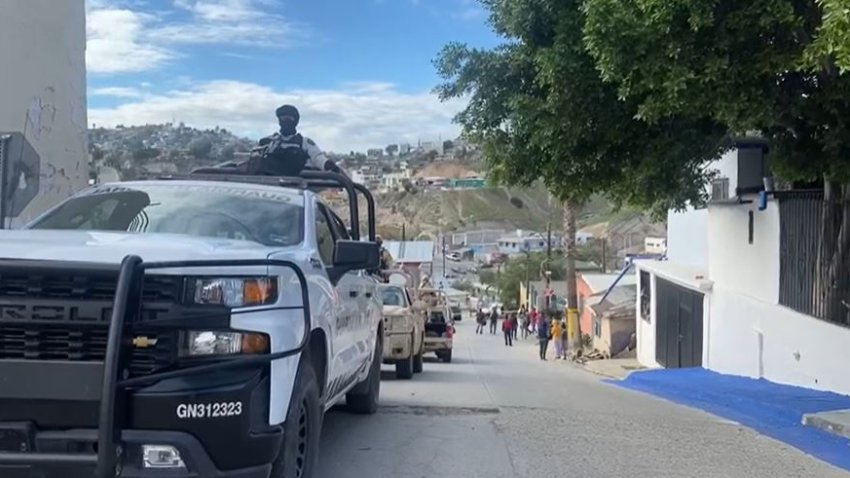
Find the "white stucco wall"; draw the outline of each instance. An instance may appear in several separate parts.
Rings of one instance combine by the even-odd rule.
[[[710,317],[710,329],[711,341],[709,345],[710,368],[718,372],[766,379],[774,382],[840,393],[850,395],[850,376],[842,365],[850,362],[850,329],[831,324],[796,312],[784,307],[764,302],[719,285],[713,290]]]
[[[0,132],[23,132],[41,158],[40,188],[38,197],[33,200],[15,224],[30,218],[87,184],[88,178],[85,49],[86,36],[84,0],[27,0],[4,2],[0,23],[0,63],[2,70],[0,83]]]
[[[704,270],[708,270],[708,209],[692,209],[684,212],[669,211],[668,216],[667,258],[672,261]]]
[[[730,150],[713,163],[710,168],[716,171],[718,178],[729,178],[729,195],[730,197],[734,196],[738,181],[738,175],[737,162],[738,154],[737,150]],[[711,185],[707,185],[708,190],[709,194],[711,191]]]
[[[640,271],[648,269],[642,269],[639,263],[635,266],[636,274],[636,281],[638,284],[638,291],[636,302],[636,336],[637,346],[636,355],[638,362],[646,367],[653,368],[661,367],[655,359],[656,343],[655,325],[657,322],[656,318],[655,301],[655,292],[656,290],[654,274],[650,273],[649,279],[651,288],[650,297],[651,302],[649,320],[644,319],[640,316],[641,306],[641,296],[640,291],[643,286],[640,282]]]
[[[709,207],[709,232],[708,236],[709,252],[709,277],[723,287],[768,303],[777,304],[779,287],[779,253],[780,233],[779,212],[777,202],[771,201],[765,211],[758,211],[756,204],[728,205],[713,205]],[[753,243],[749,244],[748,231],[749,211],[753,211]]]

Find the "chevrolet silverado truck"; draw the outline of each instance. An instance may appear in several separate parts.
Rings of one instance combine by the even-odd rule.
[[[324,412],[342,400],[353,413],[375,414],[379,397],[383,326],[376,280],[367,272],[379,264],[374,229],[374,202],[367,189],[336,173],[306,171],[296,178],[240,175],[224,169],[90,187],[57,205],[21,229],[0,231],[0,475],[4,478],[208,477],[289,478],[313,476]],[[318,198],[318,189],[343,188],[351,200],[350,228]],[[368,237],[360,239],[358,191],[365,196],[369,206]]]
[[[424,317],[405,286],[393,284],[382,284],[377,287],[383,303],[384,333],[383,363],[395,365],[396,377],[400,379],[411,379],[415,373],[421,373],[423,369],[423,364],[425,329],[425,322]]]

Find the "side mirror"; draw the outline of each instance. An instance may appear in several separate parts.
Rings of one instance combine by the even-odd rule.
[[[338,240],[335,244],[333,262],[334,267],[343,267],[349,270],[358,269],[371,269],[379,267],[380,263],[380,257],[378,245],[372,242],[368,242],[349,240]]]

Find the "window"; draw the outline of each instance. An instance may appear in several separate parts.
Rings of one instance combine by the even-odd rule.
[[[336,236],[341,239],[346,240],[350,240],[351,238],[349,231],[349,229],[334,211],[328,208],[324,210],[326,210],[331,218],[333,226],[333,230]]]
[[[51,212],[39,218],[28,227],[35,229],[109,231],[181,234],[199,237],[253,241],[268,246],[289,246],[299,244],[303,239],[303,199],[299,196],[285,191],[247,186],[209,185],[149,182],[142,184],[130,184],[97,186],[67,200]]]
[[[639,312],[642,319],[646,321],[651,321],[651,278],[649,272],[645,271],[640,271],[639,281],[640,291],[640,310]]]
[[[406,295],[403,289],[398,287],[389,287],[382,289],[381,294],[382,302],[384,306],[400,306],[404,307],[408,305],[405,299]]]
[[[316,226],[317,246],[321,259],[326,266],[333,264],[333,259],[334,245],[335,241],[331,226],[323,206],[317,203],[316,212]]]
[[[729,192],[730,184],[728,178],[719,178],[712,181],[712,188],[711,199],[716,201],[719,200],[724,200],[729,198]]]
[[[601,338],[602,336],[601,323],[601,319],[597,318],[594,318],[593,323],[593,332],[595,337]]]

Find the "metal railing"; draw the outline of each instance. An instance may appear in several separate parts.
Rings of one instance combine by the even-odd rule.
[[[850,272],[847,268],[849,251],[838,242],[842,227],[841,211],[850,206],[846,201],[827,204],[821,191],[795,191],[778,194],[780,218],[780,266],[779,303],[796,311],[840,325],[850,326]]]

